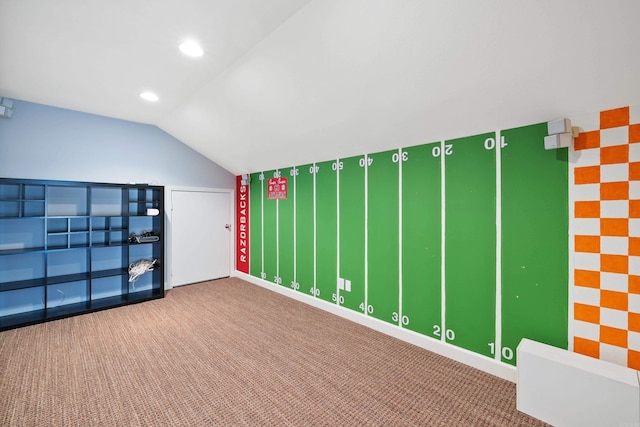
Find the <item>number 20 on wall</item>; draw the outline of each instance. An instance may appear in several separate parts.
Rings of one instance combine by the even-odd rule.
[[[445,329],[444,334],[445,338],[449,341],[454,341],[455,339],[455,332],[451,329]],[[443,336],[442,335],[442,328],[438,325],[433,325],[433,335],[439,337]]]

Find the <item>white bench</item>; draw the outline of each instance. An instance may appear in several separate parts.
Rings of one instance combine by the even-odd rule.
[[[625,367],[526,339],[523,339],[517,348],[517,409],[522,412],[558,427],[586,427],[591,426],[640,427],[640,392],[638,371]]]

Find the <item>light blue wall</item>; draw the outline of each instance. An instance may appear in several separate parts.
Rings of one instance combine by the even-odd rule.
[[[155,126],[137,123],[16,100],[12,119],[0,118],[0,177],[64,180],[117,183],[150,183],[167,186],[198,187],[232,189],[235,185],[234,175],[214,163]]]

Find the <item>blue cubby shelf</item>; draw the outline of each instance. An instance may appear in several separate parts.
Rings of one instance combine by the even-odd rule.
[[[164,187],[141,184],[121,184],[0,178],[0,331],[164,297]],[[129,282],[128,265],[143,255],[149,255],[158,260],[159,267],[140,276],[135,287]],[[158,242],[137,244],[129,241],[129,235],[148,232],[161,238]]]

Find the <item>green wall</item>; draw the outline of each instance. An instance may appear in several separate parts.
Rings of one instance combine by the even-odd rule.
[[[368,309],[371,316],[394,324],[393,313],[399,313],[399,171],[398,150],[385,152],[373,154],[368,156],[372,161],[368,168],[367,204],[368,214],[368,234],[367,250],[368,254],[367,273],[368,277],[367,294]]]
[[[280,284],[287,287],[291,287],[295,288],[295,280],[294,273],[295,269],[294,254],[294,196],[281,200],[277,200],[278,224],[278,275]],[[290,177],[294,168],[287,168],[278,171],[282,177]]]
[[[272,200],[268,200],[268,193],[267,180],[276,176],[276,170],[264,172],[264,181],[262,189],[263,193],[263,203],[262,207],[263,215],[263,254],[263,276],[267,281],[276,282],[278,275],[278,264],[277,260],[278,254],[277,239],[278,235],[277,230],[277,213],[278,203]]]
[[[402,149],[406,153],[406,159],[402,164],[402,313],[398,320],[402,326],[425,335],[438,338],[436,325],[440,327],[442,319],[442,173],[441,156],[433,156],[433,150],[440,150],[440,142]]]
[[[501,181],[502,197],[502,361],[511,362],[505,356],[515,355],[515,350],[521,338],[525,337],[561,348],[567,348],[568,302],[568,196],[567,171],[568,149],[546,151],[539,149],[539,143],[547,134],[546,123],[503,131],[502,135],[508,143],[501,151],[502,171]]]
[[[295,238],[296,282],[295,289],[301,292],[313,295],[313,291],[315,287],[314,270],[315,255],[314,234],[314,181],[313,164],[309,164],[293,169],[297,171],[295,175],[293,185],[290,182],[289,188],[294,190],[295,198],[295,203],[296,231]]]
[[[495,133],[445,141],[445,254],[445,313],[444,337],[446,341],[481,354],[491,355],[489,344],[495,340],[496,290],[496,150],[485,150],[485,141],[489,138],[495,138]]]
[[[316,229],[316,255],[315,259],[316,273],[316,296],[326,301],[335,301],[335,294],[337,290],[337,174],[335,168],[335,162],[323,162],[315,165],[315,179],[316,219],[315,223]]]
[[[365,292],[365,201],[365,155],[351,158],[342,159],[338,162],[339,172],[339,249],[340,253],[339,264],[339,278],[345,281],[345,285],[339,287],[338,292],[339,304],[352,310],[364,312]]]
[[[567,349],[568,303],[568,179],[567,149],[544,151],[545,123],[353,157],[250,174],[250,274],[354,311],[508,364],[515,364],[515,347],[525,337]],[[276,176],[289,178],[289,192],[287,200],[267,200],[266,179]]]

